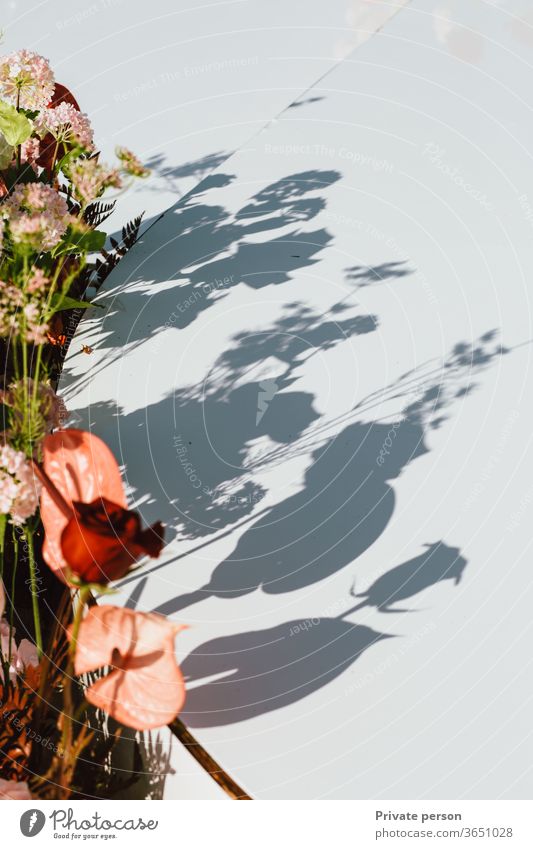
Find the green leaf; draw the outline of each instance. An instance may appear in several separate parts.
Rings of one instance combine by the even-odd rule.
[[[78,235],[80,237],[76,239],[76,244],[80,245],[82,249],[91,252],[100,251],[104,246],[106,239],[106,233],[103,231],[95,230],[91,230]]]
[[[68,254],[80,253],[99,252],[104,246],[106,240],[106,236],[105,232],[97,230],[82,230],[70,225],[67,230],[61,241],[53,251],[54,256],[58,256]]]
[[[61,293],[56,293],[52,298],[51,303],[52,309],[56,312],[69,309],[81,308],[85,309],[93,306],[103,308],[103,306],[99,304],[94,304],[88,301],[78,300],[66,295],[62,295]]]
[[[0,100],[0,131],[4,136],[9,145],[16,146],[26,141],[31,135],[33,130],[33,126],[29,119],[21,112],[18,112],[16,108],[10,104]]]
[[[5,170],[10,164],[13,158],[14,151],[14,147],[8,143],[4,135],[0,132],[0,170]]]

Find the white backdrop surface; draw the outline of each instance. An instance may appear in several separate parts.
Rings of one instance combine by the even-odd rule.
[[[533,24],[521,0],[492,3],[413,0],[367,42],[353,49],[358,24],[347,16],[398,11],[389,4],[309,4],[303,23],[301,4],[213,4],[211,13],[183,12],[183,34],[173,17],[127,20],[122,4],[111,4],[109,53],[99,45],[91,81],[82,49],[67,67],[86,109],[96,111],[106,143],[138,140],[144,158],[163,156],[152,181],[119,207],[121,216],[141,199],[152,217],[174,202],[111,276],[71,346],[62,386],[74,423],[104,437],[122,463],[132,498],[146,521],[165,520],[169,543],[160,559],[121,585],[119,600],[141,610],[157,610],[191,626],[177,642],[189,689],[184,719],[207,748],[258,798],[530,798],[531,790],[531,553],[531,306],[533,180],[531,164]],[[208,32],[220,64],[232,57],[262,56],[249,66],[181,77],[144,93],[125,96],[153,74],[191,65]],[[179,757],[167,782],[167,797],[204,796],[210,789]],[[57,31],[35,43],[54,58],[65,56]],[[70,38],[98,23],[92,15],[69,25]]]

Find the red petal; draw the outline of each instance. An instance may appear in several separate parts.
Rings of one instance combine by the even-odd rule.
[[[63,102],[70,104],[79,111],[81,111],[79,104],[73,95],[67,87],[61,84],[56,82],[52,98],[49,104],[48,103],[49,108],[54,108]]]
[[[88,432],[72,429],[59,430],[44,438],[43,465],[46,473],[69,504],[80,501],[87,503],[102,497],[126,509],[127,504],[119,468],[112,453],[102,440]],[[61,547],[61,536],[70,518],[64,515],[43,487],[41,499],[41,515],[45,532],[45,538],[43,546],[43,557],[50,568],[64,580],[64,571],[68,566]]]
[[[160,522],[141,532],[141,521],[138,513],[126,509],[102,497],[89,504],[75,502],[76,514],[68,522],[61,535],[61,545],[64,556],[72,571],[86,582],[103,583],[122,578],[135,561],[145,553],[153,557],[158,557],[163,546],[163,528]]]
[[[77,502],[76,507],[77,514],[67,524],[61,536],[61,545],[65,558],[73,572],[87,582],[104,583],[122,578],[136,559],[144,553],[144,548],[139,544],[140,530],[140,519],[137,513],[125,509],[105,499],[99,499],[88,505]]]
[[[51,171],[56,153],[56,141],[54,137],[51,133],[47,133],[39,142],[39,153],[36,159],[37,164],[46,170]]]
[[[154,558],[158,558],[164,545],[164,528],[161,522],[156,522],[156,523],[138,534],[138,542],[143,552]]]

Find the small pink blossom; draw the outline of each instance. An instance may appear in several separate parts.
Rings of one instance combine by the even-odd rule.
[[[24,637],[17,646],[15,639],[15,629],[11,628],[8,622],[4,619],[0,619],[0,646],[2,658],[6,661],[9,659],[9,679],[14,684],[18,675],[23,677],[29,666],[36,668],[39,666],[39,658],[37,648],[32,642]]]
[[[45,274],[43,270],[38,268],[34,268],[31,275],[28,280],[26,287],[26,291],[31,294],[36,293],[45,293],[49,287],[50,283],[50,279]]]
[[[70,221],[67,204],[63,197],[51,187],[40,183],[18,184],[0,207],[0,214],[7,221],[12,239],[18,243],[24,243],[38,251],[50,249],[58,243],[65,232]]]
[[[109,187],[120,188],[122,184],[119,171],[98,162],[95,157],[91,159],[79,159],[68,167],[68,175],[72,185],[75,197],[84,207],[97,198]]]
[[[25,337],[28,342],[37,345],[45,344],[48,340],[49,325],[45,322],[41,322],[40,318],[41,314],[41,308],[35,303],[27,303],[23,309],[25,326]]]
[[[88,116],[75,108],[71,103],[61,102],[57,107],[44,109],[36,119],[36,127],[39,134],[44,137],[48,132],[60,143],[76,143],[90,152],[94,149],[93,132]]]
[[[0,800],[31,800],[32,798],[27,782],[8,781],[4,779],[0,779]]]
[[[10,284],[0,281],[0,337],[18,337],[35,344],[41,344],[47,341],[48,325],[42,318],[45,310],[45,302],[46,290],[27,290],[27,295],[21,290]],[[30,300],[26,299],[29,294]]]
[[[17,287],[0,280],[0,337],[9,337],[13,334],[18,334],[19,320],[20,316],[19,311],[23,305],[24,300],[22,292]]]
[[[35,477],[31,463],[27,459],[23,452],[18,451],[5,443],[0,449],[0,514],[10,514],[14,524],[23,524],[28,518],[34,514],[37,508],[41,487],[40,483]]]
[[[39,139],[30,136],[21,146],[21,163],[26,164],[31,164],[36,168],[35,164],[40,152]]]
[[[29,640],[24,638],[18,645],[16,659],[17,671],[24,671],[30,666],[35,668],[39,666],[39,657],[37,647]]]
[[[0,58],[0,93],[13,104],[29,109],[42,109],[48,104],[52,97],[54,90],[54,76],[48,61],[37,53],[23,49]]]
[[[131,176],[143,178],[149,176],[151,170],[143,166],[139,158],[130,150],[119,145],[115,150],[115,154],[122,164],[123,171]]]

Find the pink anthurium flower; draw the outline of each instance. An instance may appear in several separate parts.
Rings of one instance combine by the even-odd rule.
[[[85,582],[104,584],[122,577],[143,553],[157,558],[163,546],[163,527],[158,523],[142,531],[139,514],[127,509],[127,502],[119,468],[113,454],[103,441],[91,433],[74,429],[65,429],[46,436],[43,443],[43,470],[35,464],[36,473],[42,478],[41,513],[45,534],[43,557],[52,570],[66,582],[70,572]]]
[[[174,641],[176,634],[186,626],[174,624],[161,615],[141,613],[109,605],[91,607],[78,631],[74,664],[75,674],[80,675],[108,665],[114,667],[113,671],[98,680],[87,689],[86,697],[89,702],[107,713],[119,722],[136,730],[147,730],[160,727],[172,721],[182,708],[185,700],[185,687],[183,677],[175,658]]]

